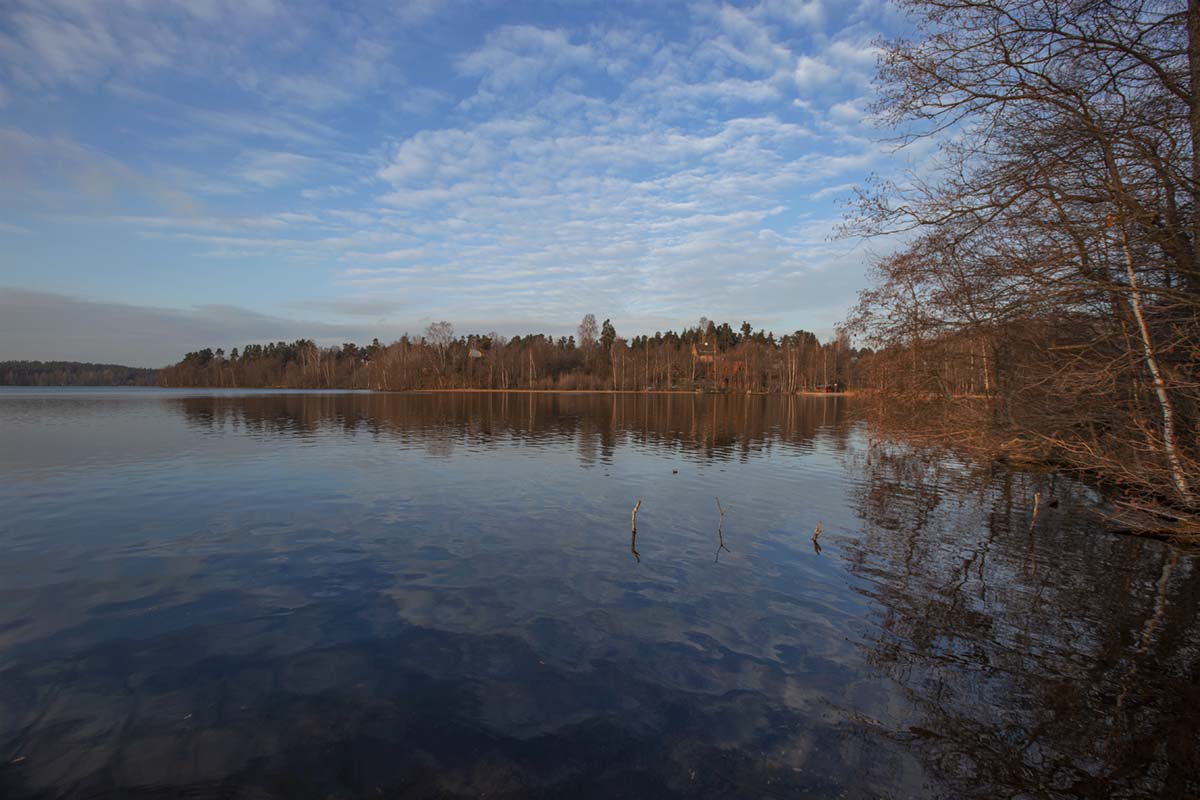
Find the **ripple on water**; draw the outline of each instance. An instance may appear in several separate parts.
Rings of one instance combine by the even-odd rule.
[[[144,392],[0,392],[0,794],[6,797],[96,796],[535,796],[1196,796],[1200,762],[1195,726],[1200,576],[1192,555],[1097,530],[1090,491],[1064,480],[972,465],[913,447],[870,445],[852,404],[837,398],[557,395]],[[1033,493],[1060,501],[1031,517]],[[640,498],[636,538],[629,512]]]

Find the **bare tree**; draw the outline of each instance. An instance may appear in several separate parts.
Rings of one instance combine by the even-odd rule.
[[[599,333],[599,326],[594,314],[588,313],[582,319],[577,329],[578,341],[578,346],[583,349],[587,350],[592,348],[596,344]]]
[[[901,127],[907,140],[954,132],[942,140],[940,171],[864,193],[855,225],[858,231],[917,230],[913,246],[879,265],[879,281],[863,298],[855,321],[883,347],[903,342],[911,387],[945,392],[951,353],[971,356],[987,388],[1005,407],[1002,416],[1084,467],[1110,473],[1194,510],[1200,443],[1180,432],[1197,430],[1200,395],[1196,353],[1200,352],[1200,222],[1198,216],[1200,117],[1200,4],[1135,0],[907,0],[901,4],[919,23],[920,37],[888,45],[881,61],[882,98],[878,110],[888,123]],[[1099,391],[1105,405],[1080,414],[1079,402],[1094,396]]]
[[[446,374],[449,349],[454,340],[454,327],[449,321],[438,321],[430,323],[425,332],[426,340],[433,349],[440,378],[443,382]]]

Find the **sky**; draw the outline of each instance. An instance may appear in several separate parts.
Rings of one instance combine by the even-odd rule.
[[[0,5],[0,359],[73,359],[160,367],[195,349],[310,336],[323,345],[420,333],[431,321],[449,320],[458,332],[570,334],[586,312],[610,319],[624,337],[693,325],[700,316],[782,333],[804,328],[828,337],[865,285],[867,266],[887,245],[836,237],[846,198],[871,175],[887,176],[913,166],[921,152],[896,150],[870,113],[878,37],[904,34],[910,24],[885,0],[768,0],[747,3],[589,2],[284,2],[280,0],[4,0]]]

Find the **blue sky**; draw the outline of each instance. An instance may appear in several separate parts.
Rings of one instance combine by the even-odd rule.
[[[878,36],[903,32],[904,20],[884,1],[766,0],[757,3],[553,2],[286,3],[275,0],[5,0],[0,21],[0,357],[105,360],[158,366],[189,349],[310,336],[327,343],[420,332],[431,320],[450,319],[458,331],[569,333],[585,312],[611,318],[623,336],[690,325],[701,315],[783,332],[805,327],[826,336],[853,302],[874,245],[831,239],[849,189],[872,173],[895,174],[921,153],[894,153],[868,115]]]

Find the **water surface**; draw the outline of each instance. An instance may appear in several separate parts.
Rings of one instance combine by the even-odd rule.
[[[1109,535],[1097,523],[1089,491],[1068,481],[961,463],[915,449],[874,444],[845,399],[669,396],[5,390],[0,402],[0,797],[39,797],[1183,797],[1200,795],[1200,575],[1195,558],[1159,542]],[[630,535],[630,509],[641,499],[636,539]]]

